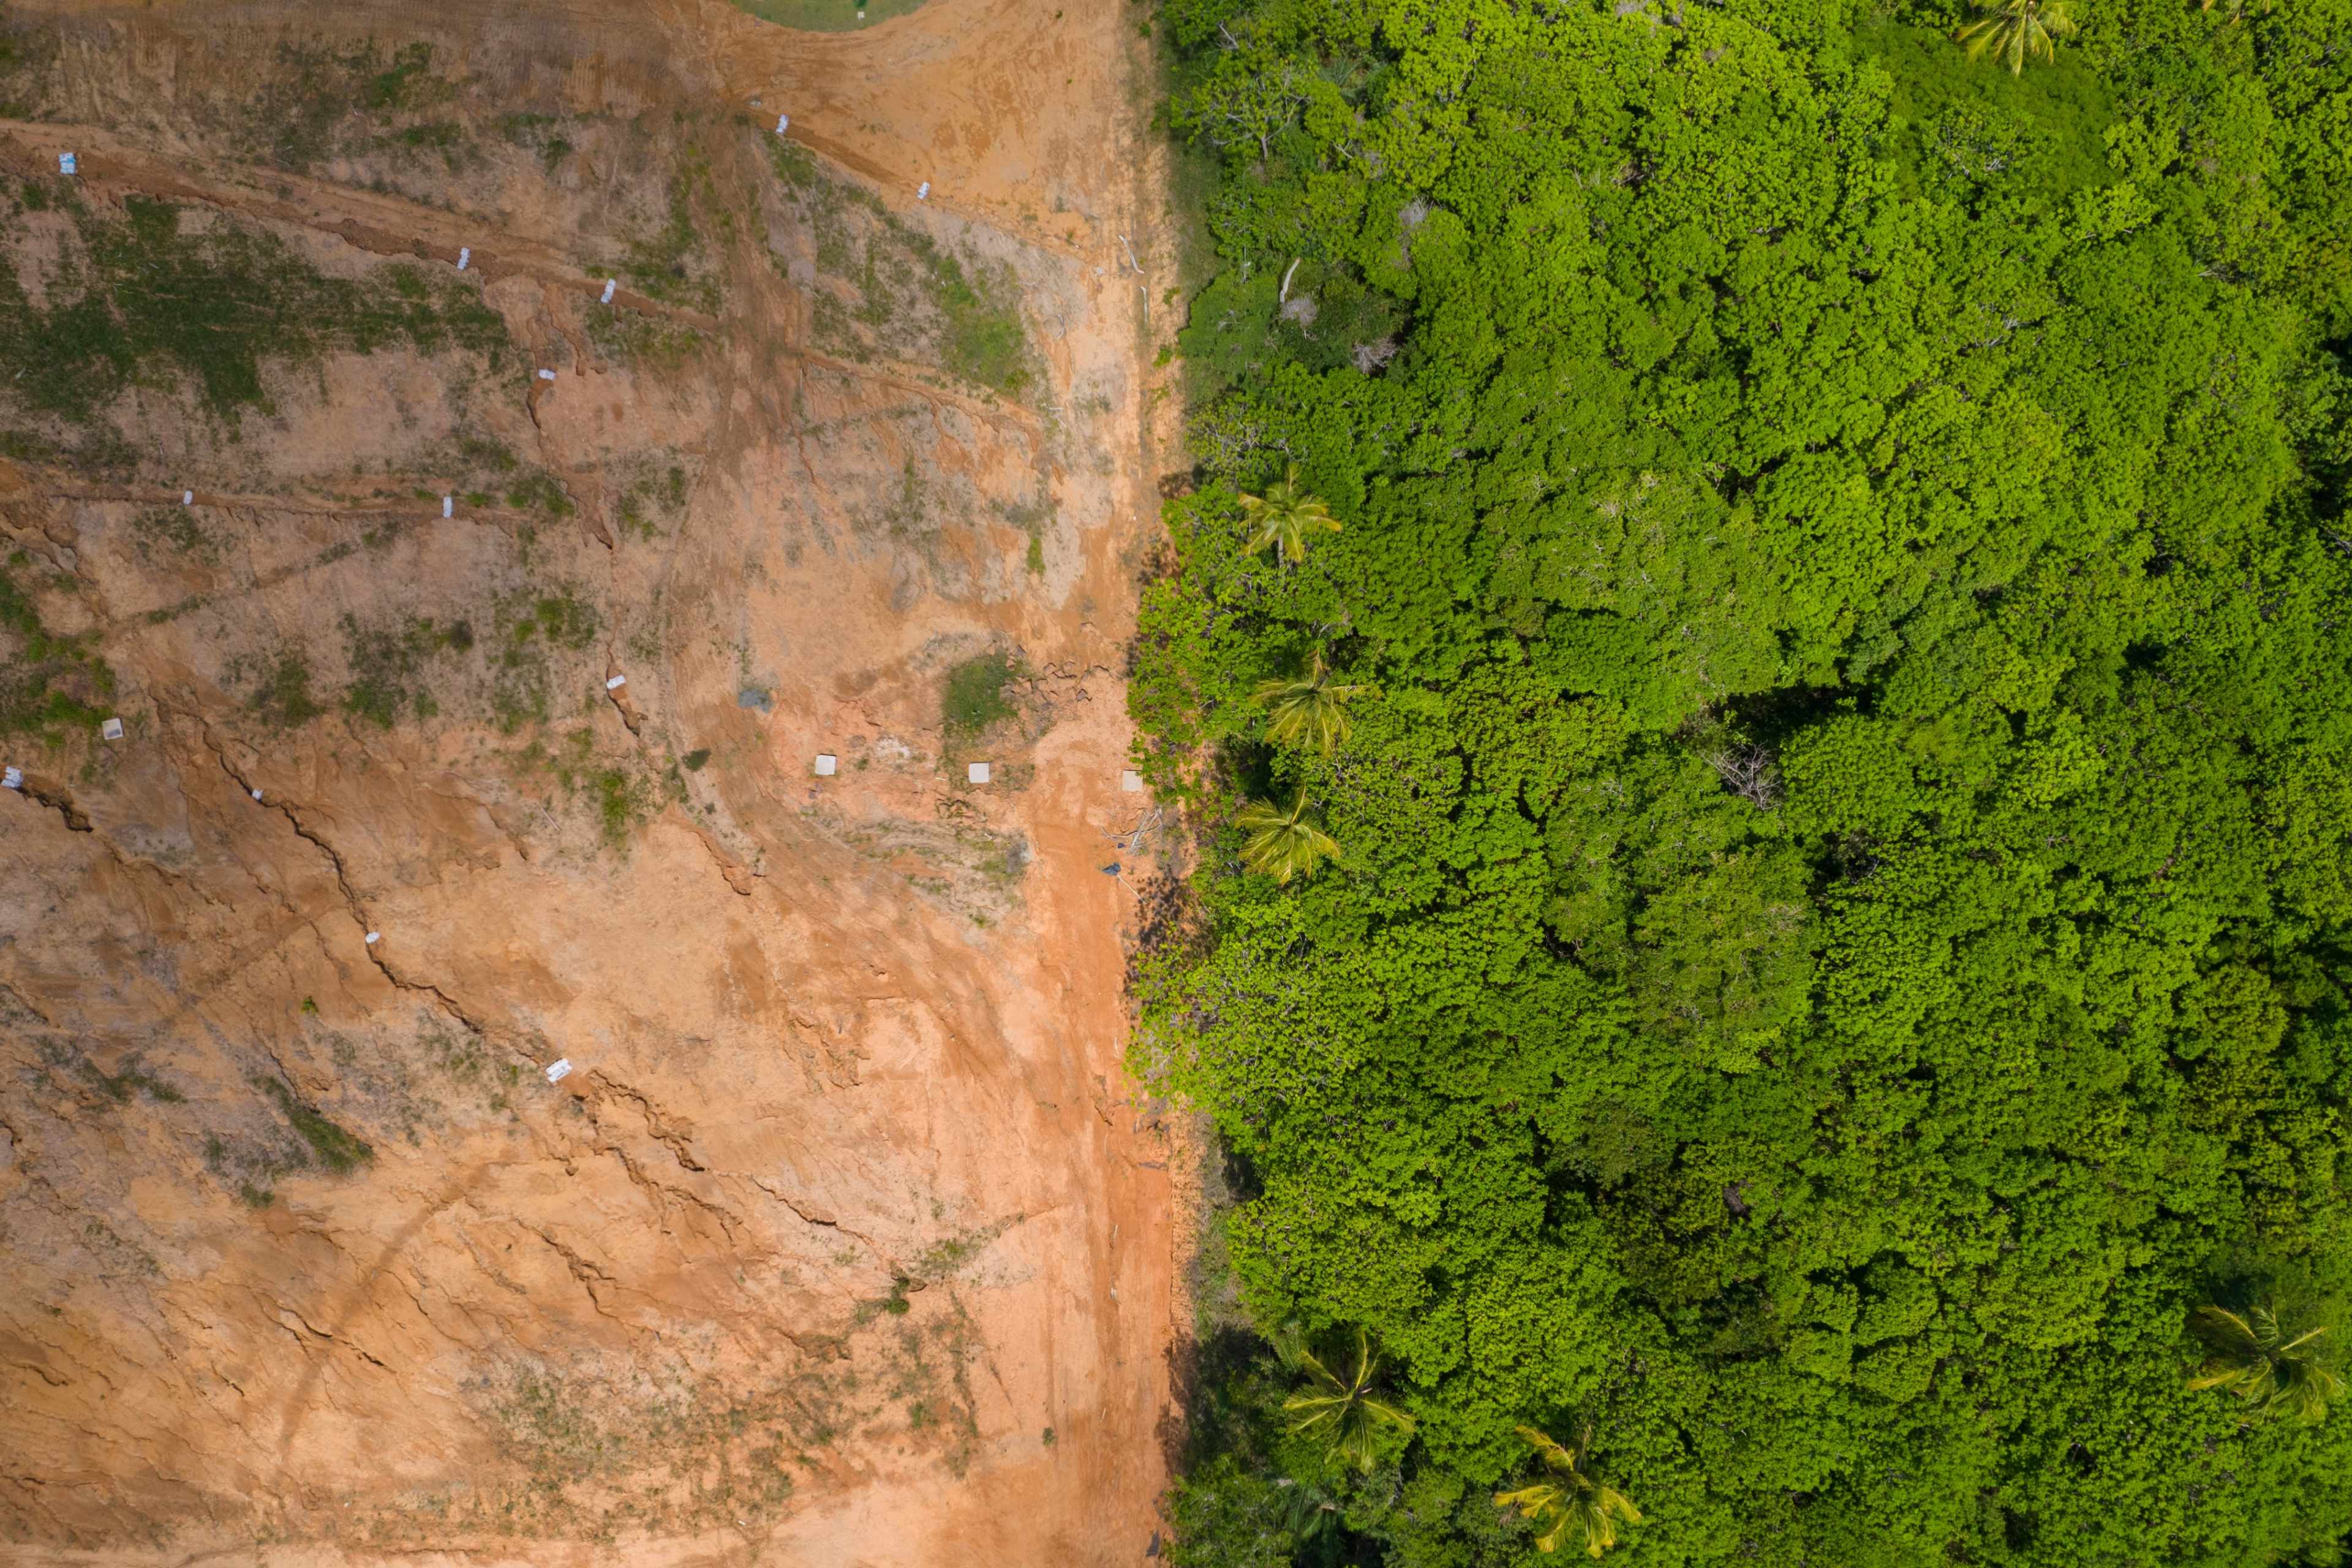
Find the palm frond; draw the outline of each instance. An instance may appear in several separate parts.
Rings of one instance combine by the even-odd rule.
[[[1582,1467],[1590,1441],[1589,1427],[1572,1451],[1537,1428],[1522,1425],[1515,1429],[1540,1458],[1550,1477],[1526,1487],[1494,1494],[1497,1506],[1517,1510],[1537,1530],[1536,1545],[1545,1554],[1557,1551],[1572,1529],[1580,1536],[1589,1555],[1597,1559],[1617,1542],[1617,1525],[1642,1522],[1640,1511],[1624,1494],[1590,1476]]]
[[[1286,1426],[1294,1436],[1318,1435],[1325,1438],[1329,1455],[1348,1466],[1367,1473],[1378,1463],[1381,1428],[1385,1427],[1411,1436],[1417,1425],[1414,1416],[1392,1402],[1370,1391],[1379,1367],[1365,1330],[1357,1329],[1357,1357],[1353,1374],[1343,1379],[1305,1348],[1298,1352],[1297,1363],[1309,1383],[1285,1399]]]
[[[1343,525],[1330,516],[1327,503],[1299,489],[1296,466],[1291,465],[1282,480],[1267,487],[1265,495],[1243,495],[1241,500],[1244,516],[1253,531],[1244,547],[1250,554],[1275,546],[1279,561],[1295,565],[1306,558],[1306,536],[1311,532],[1340,532]]]
[[[2077,29],[2063,0],[1975,0],[1979,17],[1961,26],[1954,36],[1972,59],[1989,53],[2016,74],[2021,73],[2028,58],[2054,60],[2056,38],[2073,35]]]
[[[2322,1359],[2327,1326],[2315,1326],[2289,1335],[2273,1306],[2255,1306],[2242,1313],[2208,1304],[2191,1312],[2188,1327],[2210,1352],[2205,1361],[2186,1374],[2186,1385],[2192,1390],[2221,1389],[2261,1411],[2277,1413],[2300,1425],[2323,1419],[2329,1406],[2345,1396],[2345,1379]]]
[[[1350,725],[1343,704],[1370,689],[1369,686],[1331,682],[1324,654],[1319,648],[1311,655],[1305,669],[1295,677],[1276,677],[1259,682],[1251,700],[1268,711],[1267,738],[1285,745],[1310,747],[1328,756],[1345,737]]]
[[[1287,810],[1264,802],[1250,802],[1235,814],[1234,823],[1251,835],[1241,853],[1244,865],[1286,884],[1296,877],[1310,873],[1323,859],[1339,854],[1339,843],[1308,818],[1307,802],[1302,788]]]

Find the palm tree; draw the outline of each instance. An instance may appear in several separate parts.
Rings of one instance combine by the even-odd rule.
[[[1241,499],[1244,518],[1255,529],[1244,547],[1251,554],[1275,545],[1279,560],[1293,565],[1304,560],[1307,532],[1340,532],[1342,525],[1329,515],[1326,502],[1298,489],[1297,465],[1290,465],[1282,480],[1267,487],[1265,496],[1244,495]]]
[[[1235,824],[1252,834],[1243,851],[1243,860],[1249,868],[1272,875],[1282,884],[1299,875],[1310,873],[1323,858],[1338,854],[1339,844],[1308,818],[1304,788],[1300,789],[1287,811],[1268,803],[1251,801],[1235,815]]]
[[[1370,1350],[1367,1331],[1357,1328],[1357,1359],[1352,1375],[1342,1379],[1303,1346],[1291,1346],[1287,1356],[1307,1377],[1307,1383],[1284,1401],[1287,1429],[1294,1435],[1328,1434],[1329,1454],[1368,1474],[1377,1462],[1378,1434],[1384,1426],[1409,1435],[1415,1429],[1415,1418],[1397,1405],[1370,1391],[1380,1363]]]
[[[1323,651],[1318,648],[1310,656],[1307,669],[1297,677],[1270,679],[1257,684],[1252,700],[1268,710],[1267,736],[1285,745],[1310,745],[1327,756],[1346,735],[1349,724],[1342,705],[1349,700],[1370,690],[1368,686],[1331,683]]]
[[[2329,1331],[2323,1325],[2289,1337],[2281,1326],[2274,1307],[2254,1307],[2243,1314],[2209,1304],[2191,1313],[2189,1328],[2213,1352],[2188,1379],[2190,1389],[2222,1388],[2259,1409],[2282,1411],[2296,1423],[2310,1424],[2324,1417],[2330,1403],[2343,1395],[2343,1378],[2319,1360],[2319,1342]]]
[[[1975,59],[1989,52],[2019,75],[2027,58],[2035,57],[2054,61],[2054,38],[2074,35],[2078,27],[2068,14],[2065,0],[1973,0],[1980,17],[1961,26],[1955,38],[1966,46],[1968,56]]]
[[[1617,1542],[1617,1523],[1641,1523],[1639,1510],[1621,1492],[1592,1479],[1584,1468],[1591,1432],[1586,1427],[1573,1453],[1534,1426],[1519,1426],[1515,1430],[1541,1458],[1549,1474],[1530,1486],[1495,1494],[1498,1506],[1517,1509],[1538,1528],[1536,1545],[1545,1554],[1557,1551],[1573,1526],[1591,1556],[1596,1559]]]

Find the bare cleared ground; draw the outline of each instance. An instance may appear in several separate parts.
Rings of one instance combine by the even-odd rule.
[[[1158,276],[1134,16],[1045,0],[944,0],[855,34],[791,34],[713,1],[549,0],[481,6],[14,4],[0,17],[0,301],[52,346],[0,372],[0,757],[26,779],[0,811],[0,1539],[11,1562],[375,1561],[1049,1564],[1137,1561],[1150,1540],[1169,1431],[1178,1236],[1166,1119],[1123,1079],[1122,940],[1150,856],[1110,842],[1147,814],[1122,787],[1124,658],[1145,521]],[[234,353],[245,310],[293,325],[257,358]],[[110,288],[113,329],[68,309]]]

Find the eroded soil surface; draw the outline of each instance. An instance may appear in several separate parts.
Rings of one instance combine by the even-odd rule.
[[[788,33],[716,1],[91,6],[16,3],[0,11],[0,756],[25,783],[0,808],[0,1534],[16,1561],[361,1560],[1081,1563],[1138,1561],[1150,1539],[1170,1422],[1174,1236],[1165,1118],[1123,1079],[1122,940],[1150,856],[1146,797],[1124,791],[1123,667],[1145,521],[1156,266],[1135,18],[1118,5],[947,0],[846,35]]]

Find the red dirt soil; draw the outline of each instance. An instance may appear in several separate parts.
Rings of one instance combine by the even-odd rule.
[[[149,386],[107,415],[139,455],[129,469],[0,458],[0,552],[22,552],[45,625],[85,636],[113,671],[125,740],[0,738],[34,788],[0,797],[0,1221],[13,1275],[0,1317],[0,1557],[15,1563],[1075,1564],[1139,1561],[1152,1540],[1170,1434],[1183,1236],[1171,1131],[1125,1079],[1124,943],[1146,860],[1112,843],[1149,805],[1125,791],[1124,662],[1150,490],[1158,197],[1142,49],[1128,10],[1038,0],[943,0],[857,35],[789,34],[719,4],[85,5],[17,3],[12,22],[55,28],[41,109],[0,125],[0,172],[50,175],[69,149],[93,208],[163,197],[191,224],[248,225],[338,277],[405,259],[446,279],[458,251],[544,383],[408,352],[327,355],[228,435]],[[419,169],[345,139],[308,168],[271,167],[225,127],[302,51],[415,41],[458,88],[442,113],[483,141],[526,112],[562,127],[573,155]],[[970,382],[918,331],[864,349],[824,324],[846,291],[822,213],[883,244],[913,234],[1015,283],[1034,376],[1009,392]],[[346,641],[405,615],[546,652],[538,718],[499,708],[497,651],[436,652],[436,711],[384,728],[345,711],[265,723],[253,672],[304,648],[330,710]],[[631,358],[593,342],[602,284],[679,168],[702,168],[697,240],[717,303],[616,290],[629,318],[698,334],[680,359]],[[499,494],[439,514],[475,435],[562,481],[578,510],[560,521]],[[974,734],[942,726],[947,672],[991,652],[1013,658],[1013,716]],[[818,176],[788,200],[763,144],[782,110]],[[205,550],[151,549],[157,509],[193,519]],[[562,640],[547,595],[588,606],[594,635]],[[648,525],[646,476],[676,469],[676,508]],[[334,1170],[333,1127],[367,1141],[372,1159]]]

